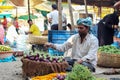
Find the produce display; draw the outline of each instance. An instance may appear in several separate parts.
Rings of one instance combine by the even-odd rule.
[[[11,48],[9,46],[1,45],[0,46],[0,51],[11,51]]]
[[[65,80],[96,80],[96,79],[91,73],[89,69],[88,71],[88,68],[84,66],[79,64],[75,64],[71,72],[68,73]]]
[[[103,53],[116,54],[120,54],[120,49],[119,49],[115,47],[110,45],[105,45],[107,46],[103,46],[99,47],[98,51]]]
[[[47,75],[34,77],[33,76],[32,80],[64,80],[66,75],[66,73],[52,73]]]
[[[50,56],[46,54],[37,53],[36,55],[30,55],[24,56],[21,60],[23,64],[22,63],[23,77],[24,75],[29,77],[40,76],[46,75],[52,73],[59,73],[67,71],[66,70],[67,67],[68,69],[69,64],[67,63],[63,57],[59,56],[58,57],[56,56],[57,57]]]
[[[35,61],[39,62],[43,62],[54,63],[52,62],[56,63],[60,63],[65,61],[66,60],[62,57],[51,57],[48,55],[41,54],[37,53],[36,55],[28,55],[23,58],[25,58]]]
[[[65,73],[54,73],[42,76],[37,76],[32,78],[31,80],[107,80],[102,78],[97,78],[93,76],[91,72],[89,71],[87,67],[84,66],[79,64],[75,64],[71,72]]]
[[[115,47],[110,45],[105,45],[107,46],[103,46],[99,47],[98,53],[97,56],[98,58],[97,65],[101,67],[112,68],[120,68],[120,63],[119,65],[120,61],[120,49],[119,49]]]

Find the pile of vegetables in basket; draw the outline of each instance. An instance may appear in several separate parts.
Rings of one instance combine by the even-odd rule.
[[[75,64],[71,72],[65,73],[54,73],[42,76],[33,77],[31,80],[107,80],[102,78],[97,78],[93,76],[91,72],[89,71],[87,67],[84,66],[79,64]]]
[[[46,54],[41,54],[37,53],[36,55],[28,55],[23,58],[26,58],[34,61],[41,62],[55,62],[56,63],[65,61],[66,60],[62,57],[52,57]]]
[[[120,49],[117,48],[113,46],[109,45],[107,45],[99,47],[98,52],[106,53],[111,54],[120,54]]]
[[[0,46],[0,52],[5,51],[11,51],[11,48],[9,46],[1,45]]]

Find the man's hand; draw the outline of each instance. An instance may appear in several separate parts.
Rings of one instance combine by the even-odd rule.
[[[49,48],[54,48],[54,45],[52,43],[48,43],[48,42],[44,44],[44,47],[48,48],[51,47]]]
[[[80,64],[84,61],[80,59],[81,60],[79,60],[76,62]]]
[[[118,25],[113,25],[113,28],[116,29],[118,28]]]

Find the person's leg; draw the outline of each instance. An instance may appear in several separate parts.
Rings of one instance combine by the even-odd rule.
[[[87,62],[82,62],[81,64],[88,67],[88,68],[91,72],[95,72],[95,68],[93,67],[91,63]]]
[[[58,24],[55,24],[51,26],[51,30],[58,30]]]
[[[19,34],[18,30],[20,29],[16,28],[17,35],[18,34]]]

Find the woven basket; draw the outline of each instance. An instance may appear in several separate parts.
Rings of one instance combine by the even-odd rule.
[[[48,41],[48,37],[46,36],[37,36],[29,35],[28,39],[27,40],[28,43],[33,44],[43,44],[47,42]]]
[[[4,51],[0,52],[0,59],[2,59],[13,55],[13,51]]]
[[[98,60],[97,65],[101,67],[112,68],[120,68],[120,54],[112,54],[102,53],[98,53]]]

